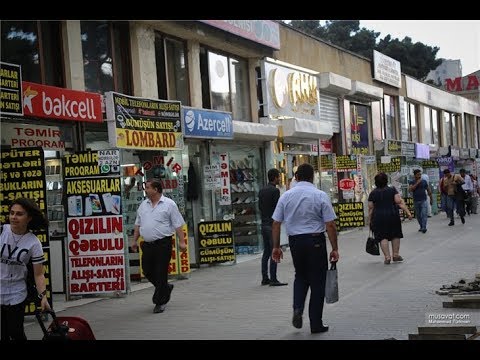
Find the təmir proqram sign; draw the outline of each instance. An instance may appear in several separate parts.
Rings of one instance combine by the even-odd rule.
[[[233,139],[232,115],[228,112],[224,112],[187,107],[183,106],[184,134],[185,137],[201,138],[210,138]]]

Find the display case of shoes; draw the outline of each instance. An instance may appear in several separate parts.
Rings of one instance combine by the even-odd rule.
[[[247,254],[258,253],[261,249],[259,245],[260,237],[260,221],[258,207],[258,187],[256,174],[253,158],[246,157],[242,158],[232,158],[230,161],[230,179],[232,198],[232,209],[234,216],[233,220],[235,244],[237,254]]]

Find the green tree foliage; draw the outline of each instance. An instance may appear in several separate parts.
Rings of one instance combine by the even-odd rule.
[[[353,52],[373,60],[373,50],[376,50],[401,62],[401,71],[420,80],[424,80],[430,71],[434,69],[441,63],[442,59],[435,59],[440,48],[426,45],[420,42],[413,43],[411,37],[405,37],[402,41],[397,38],[392,39],[390,35],[386,35],[383,39],[376,39],[380,36],[380,32],[372,31],[360,26],[360,20],[329,20],[322,26],[319,20],[293,20],[288,24],[292,27]]]

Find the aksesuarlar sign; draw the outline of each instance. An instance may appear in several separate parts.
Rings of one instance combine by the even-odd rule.
[[[272,117],[294,117],[313,120],[318,119],[319,113],[319,102],[318,83],[316,75],[294,69],[265,61],[263,66],[264,76],[267,85],[264,89],[264,93],[267,107],[265,112]]]

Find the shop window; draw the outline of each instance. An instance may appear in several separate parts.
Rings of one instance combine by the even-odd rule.
[[[186,54],[185,45],[183,42],[169,38],[165,38],[161,33],[155,33],[155,48],[158,94],[159,99],[179,100],[184,105],[189,105],[188,75]]]
[[[21,65],[22,69],[22,80],[54,86],[64,87],[64,78],[63,63],[60,49],[62,49],[61,38],[61,22],[57,21],[1,21],[1,61]]]
[[[386,94],[384,97],[384,119],[385,137],[388,139],[396,139],[396,134],[395,115],[396,109],[395,102],[395,98]]]
[[[115,91],[127,94],[131,94],[131,83],[127,74],[130,70],[129,45],[129,32],[127,23],[115,23],[104,21],[81,21],[81,39],[83,55],[84,71],[85,90],[91,92],[104,93],[110,91]]]
[[[250,101],[248,93],[249,91],[248,80],[248,64],[246,60],[241,59],[215,53],[202,47],[200,53],[200,61],[202,85],[202,93],[203,107],[215,110],[232,112],[234,120],[247,121],[249,118]]]
[[[430,144],[432,140],[431,121],[431,109],[425,105],[424,110],[424,124],[423,131],[424,129],[423,138],[423,142],[427,144]]]
[[[417,121],[416,113],[417,109],[417,105],[405,101],[404,104],[405,120],[406,118],[405,125],[407,130],[408,136],[408,141],[417,142],[418,142]]]
[[[264,168],[262,153],[259,147],[247,145],[219,145],[212,145],[211,152],[211,164],[220,164],[224,160],[228,170],[228,179],[224,178],[223,186],[228,183],[229,189],[220,188],[214,190],[214,214],[215,220],[232,220],[236,255],[258,253],[263,250],[261,238],[261,219],[258,206],[258,190],[265,185],[262,168]],[[224,156],[226,154],[228,158],[228,162]]]
[[[451,119],[451,127],[452,141],[452,145],[456,146],[460,145],[458,143],[458,128],[459,122],[458,115],[454,114],[452,114]]]
[[[448,146],[453,144],[452,139],[451,120],[451,114],[445,111],[446,112],[443,112],[444,121],[444,125],[445,139],[446,143],[444,145]]]
[[[432,139],[432,144],[440,146],[439,139],[439,131],[438,133],[439,128],[439,124],[438,111],[434,109],[432,109],[431,112],[431,119]]]

